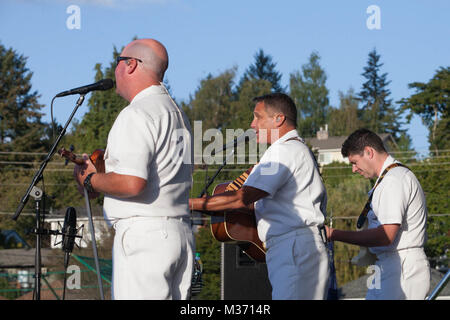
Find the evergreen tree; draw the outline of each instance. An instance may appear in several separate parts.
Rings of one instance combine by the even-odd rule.
[[[416,93],[399,101],[403,110],[410,110],[406,118],[409,122],[414,114],[421,116],[424,124],[429,128],[430,132],[429,138],[431,150],[435,150],[438,155],[438,149],[450,149],[450,131],[449,116],[450,94],[450,67],[440,67],[434,76],[428,83],[414,82],[408,85],[410,89],[415,89]]]
[[[369,54],[367,65],[364,69],[362,76],[367,80],[363,84],[362,88],[358,95],[359,100],[361,103],[361,110],[360,117],[365,127],[377,133],[390,133],[396,141],[399,139],[401,134],[405,132],[401,127],[402,123],[400,122],[401,110],[392,106],[392,99],[389,99],[390,91],[387,86],[391,83],[387,79],[387,73],[380,74],[380,69],[383,65],[380,61],[380,56],[374,48]]]
[[[17,54],[12,48],[7,49],[0,43],[0,151],[10,151],[37,152],[44,151],[48,145],[48,137],[43,134],[46,132],[46,124],[41,121],[43,105],[38,103],[39,96],[37,91],[32,91],[31,80],[33,74],[26,66],[27,58],[22,55]]]
[[[298,126],[298,130],[301,136],[306,137],[310,137],[314,136],[321,126],[325,125],[330,107],[329,105],[328,90],[325,84],[327,77],[325,72],[321,67],[319,63],[320,57],[315,51],[309,56],[309,62],[303,65],[301,73],[298,70],[290,75],[290,94],[296,104],[299,113]]]
[[[250,126],[253,119],[253,112],[255,104],[253,100],[255,97],[270,93],[272,86],[270,82],[266,80],[261,80],[253,79],[244,82],[241,87],[236,100],[232,102],[231,107],[231,120],[228,128],[240,129],[247,130]]]
[[[272,86],[272,92],[284,92],[287,90],[282,87],[280,83],[282,75],[275,69],[276,65],[273,61],[271,55],[266,55],[262,49],[260,49],[254,56],[255,61],[245,72],[240,81],[238,90],[239,92],[245,82],[251,80],[266,80],[270,82]]]

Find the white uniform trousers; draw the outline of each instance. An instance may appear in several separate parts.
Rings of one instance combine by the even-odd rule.
[[[379,281],[377,278],[378,275],[374,273],[371,278],[372,282],[368,283],[369,289],[367,292],[366,299],[371,300],[424,300],[430,288],[431,271],[429,263],[423,248],[413,248],[379,254],[377,256],[375,272],[380,272]],[[377,285],[376,281],[380,283]]]
[[[168,299],[189,299],[193,267],[194,252],[195,248],[194,239],[189,218],[153,217],[133,217],[135,218],[122,219],[114,225],[116,231],[113,250],[113,266],[112,299],[122,300],[137,299],[159,300]]]
[[[327,294],[327,290],[329,285],[329,260],[326,248],[319,234],[317,226],[302,228],[292,231],[280,236],[272,237],[266,242],[267,251],[266,254],[266,259],[269,277],[272,288],[272,299],[277,300],[302,300],[325,299]]]

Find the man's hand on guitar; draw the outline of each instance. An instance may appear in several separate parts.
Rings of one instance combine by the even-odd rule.
[[[73,174],[78,185],[78,190],[83,196],[84,194],[84,188],[83,184],[87,176],[91,173],[96,173],[97,171],[94,165],[90,160],[88,155],[87,154],[83,154],[84,165],[75,165]],[[93,199],[101,195],[97,192],[90,192],[89,195],[89,199]]]

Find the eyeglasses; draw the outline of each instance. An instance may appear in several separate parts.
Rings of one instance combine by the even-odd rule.
[[[125,60],[134,59],[142,63],[144,62],[140,59],[132,57],[120,56],[119,55],[116,59],[116,66],[121,62],[119,61]]]

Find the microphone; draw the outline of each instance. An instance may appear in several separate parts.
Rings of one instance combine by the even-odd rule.
[[[68,95],[79,94],[86,94],[91,91],[100,90],[108,90],[114,87],[114,81],[111,79],[104,79],[95,83],[88,85],[61,92],[54,97],[63,97]]]
[[[67,269],[71,252],[72,252],[75,242],[76,232],[77,234],[76,221],[76,210],[72,207],[68,207],[65,215],[63,227],[61,231],[62,237],[62,249],[64,252],[64,282],[62,299],[65,300]]]
[[[73,250],[73,249],[75,242],[75,238],[77,233],[76,222],[77,218],[76,217],[76,212],[74,208],[73,207],[69,207],[66,212],[66,214],[64,220],[64,224],[62,230],[62,249],[65,253],[68,256]]]
[[[231,148],[235,148],[235,147],[243,142],[246,143],[252,139],[256,136],[255,132],[252,130],[248,130],[248,131],[238,137],[234,139],[234,141],[223,146],[222,150],[221,150],[218,152],[217,153],[219,153],[226,150],[227,149]],[[211,151],[211,156],[214,156],[216,153],[216,151],[214,150]]]

